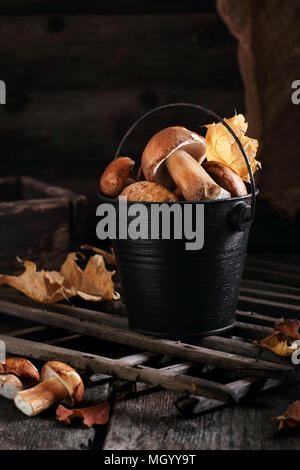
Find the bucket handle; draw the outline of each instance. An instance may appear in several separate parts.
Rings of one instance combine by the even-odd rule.
[[[177,103],[171,103],[163,105],[156,107],[139,117],[131,126],[127,131],[123,137],[116,151],[114,158],[117,158],[125,141],[140,122],[150,115],[156,112],[167,108],[180,107],[186,107],[198,109],[202,111],[208,115],[212,117],[223,124],[234,138],[241,152],[246,163],[250,179],[251,191],[251,208],[250,215],[247,214],[248,211],[243,211],[243,218],[242,216],[244,222],[253,220],[255,211],[256,201],[256,188],[252,170],[250,163],[241,143],[239,139],[231,127],[217,114],[213,111],[201,105],[191,103],[179,102]],[[246,209],[245,205],[243,204],[244,208]],[[239,222],[242,224],[242,221]],[[238,203],[239,205],[242,203]]]

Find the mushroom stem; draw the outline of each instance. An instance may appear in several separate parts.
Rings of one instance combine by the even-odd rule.
[[[19,378],[16,375],[12,374],[4,374],[0,376],[0,395],[8,399],[13,399],[16,393],[23,390],[23,384]]]
[[[165,161],[168,170],[173,180],[184,196],[185,200],[194,201],[209,199],[213,199],[230,198],[230,193],[219,186],[213,180],[206,172],[203,168],[192,156],[182,149],[178,149],[169,156]]]
[[[28,416],[34,416],[49,408],[54,404],[63,400],[69,396],[68,390],[67,389],[60,380],[55,377],[51,377],[34,387],[17,393],[14,399],[16,407],[20,409],[25,414]]]

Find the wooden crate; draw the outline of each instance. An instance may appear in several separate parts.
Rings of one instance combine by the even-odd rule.
[[[77,195],[70,191],[56,186],[51,186],[28,177],[8,177],[0,179],[0,273],[16,274],[22,269],[16,259],[17,255],[20,259],[28,259],[37,263],[40,268],[55,269],[59,268],[67,253],[77,248],[84,236],[85,209],[86,201],[85,196]]]

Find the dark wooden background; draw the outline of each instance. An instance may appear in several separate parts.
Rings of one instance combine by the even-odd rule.
[[[214,0],[176,2],[170,1],[83,1],[0,0],[0,77],[7,84],[7,104],[0,106],[1,152],[1,176],[26,175],[36,177],[44,181],[57,184],[89,196],[89,242],[95,238],[95,210],[97,203],[98,179],[105,165],[112,159],[118,143],[129,126],[138,116],[156,105],[177,101],[187,101],[204,104],[224,116],[231,116],[235,110],[245,113],[244,92],[237,60],[237,43],[217,13]],[[148,137],[164,125],[183,123],[198,128],[205,118],[190,112],[176,111],[155,116],[139,129],[126,146],[124,153],[138,159]],[[255,236],[256,246],[269,244],[269,234],[265,235],[265,213],[270,217],[272,231],[285,234],[286,222],[278,219],[262,204],[262,222],[257,224],[259,236]],[[284,226],[277,230],[278,223]]]

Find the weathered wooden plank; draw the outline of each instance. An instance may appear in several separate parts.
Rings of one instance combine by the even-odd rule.
[[[13,93],[14,85],[18,87],[19,96],[27,89],[78,89],[89,88],[106,90],[122,86],[126,83],[134,86],[146,83],[174,86],[186,84],[189,76],[189,87],[217,87],[221,82],[223,88],[242,89],[235,53],[235,41],[228,33],[226,28],[216,13],[202,14],[177,14],[152,15],[69,15],[56,18],[56,22],[46,16],[0,17],[0,44],[6,45],[1,48],[2,78]],[[211,31],[218,31],[213,42],[207,39]]]
[[[142,114],[156,105],[176,101],[187,101],[200,103],[218,111],[222,115],[231,115],[234,109],[244,110],[242,91],[222,90],[215,88],[191,87],[174,86],[170,94],[170,88],[165,84],[156,85],[146,79],[135,87],[131,84],[121,84],[121,90],[92,90],[86,89],[78,91],[70,90],[50,90],[46,93],[34,90],[24,91],[19,108],[13,112],[8,112],[9,104],[0,108],[0,123],[2,131],[2,148],[7,157],[4,162],[7,174],[14,174],[17,165],[21,174],[31,174],[53,184],[59,184],[80,194],[84,193],[95,201],[97,197],[98,179],[104,167],[113,157],[120,140],[133,122]],[[154,118],[145,121],[135,133],[124,148],[124,152],[139,160],[143,149],[151,136],[160,129],[169,125],[181,123],[197,131],[199,123],[206,123],[207,119],[201,113],[175,109],[167,112],[157,113]]]
[[[23,259],[29,259],[40,264],[45,268],[58,268],[64,260],[65,256],[70,250],[70,238],[69,219],[70,215],[69,202],[68,198],[54,198],[52,199],[36,200],[34,205],[32,201],[0,202],[0,215],[1,225],[6,228],[0,232],[0,249],[1,273],[12,273],[23,271],[16,259],[16,255]]]
[[[228,391],[224,385],[205,379],[179,374],[171,370],[167,371],[152,368],[140,365],[132,365],[124,363],[122,360],[112,359],[105,357],[59,347],[12,337],[0,335],[0,339],[5,342],[6,350],[10,353],[46,361],[53,360],[61,360],[82,371],[91,371],[122,378],[131,381],[141,381],[153,385],[157,385],[172,390],[215,398],[230,402],[235,400],[234,393]]]
[[[240,373],[256,376],[271,376],[290,371],[292,367],[252,358],[248,358],[234,353],[228,353],[214,349],[209,349],[204,347],[167,340],[154,338],[136,333],[128,329],[116,327],[105,323],[101,324],[91,321],[68,317],[68,316],[40,309],[18,306],[10,302],[0,301],[0,311],[10,315],[31,320],[35,319],[39,323],[98,338],[105,340],[127,345],[133,347],[161,354],[168,354],[186,361],[190,361],[202,364],[203,363],[226,369],[232,369]],[[239,324],[243,329],[243,323]],[[258,336],[255,330],[255,337]],[[250,325],[254,329],[255,325]]]
[[[298,433],[286,433],[277,438],[275,425],[271,418],[281,414],[295,400],[299,399],[300,385],[295,385],[254,394],[241,404],[207,413],[191,419],[186,419],[179,415],[173,404],[178,397],[177,393],[161,391],[151,395],[140,396],[138,399],[121,401],[115,405],[103,448],[105,450],[131,450],[140,449],[167,450],[245,450],[282,449],[297,450],[300,446],[300,437]]]
[[[90,0],[83,2],[79,0],[75,0],[70,3],[68,0],[36,0],[14,0],[14,3],[7,0],[0,0],[0,14],[14,14],[18,15],[39,14],[78,13],[112,13],[116,14],[133,13],[148,13],[197,12],[215,11],[214,3],[210,0],[201,0],[201,2],[194,0],[188,0],[183,3],[170,0],[159,1],[137,0],[128,0],[125,2],[121,0],[117,0],[113,2],[106,0],[100,2],[97,0]]]

